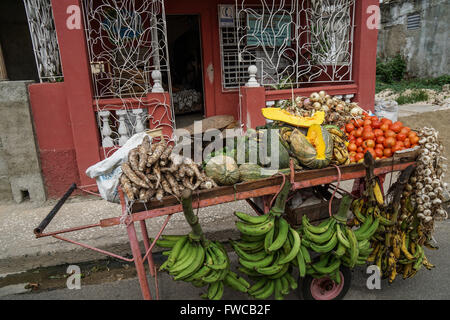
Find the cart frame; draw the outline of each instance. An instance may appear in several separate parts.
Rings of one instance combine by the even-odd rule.
[[[48,215],[34,231],[36,238],[51,237],[83,247],[111,257],[135,264],[143,299],[148,300],[153,299],[147,279],[146,262],[148,263],[150,275],[154,278],[156,299],[159,300],[159,293],[157,269],[153,260],[152,250],[174,213],[182,212],[182,206],[179,200],[173,196],[164,198],[162,202],[154,201],[145,204],[137,202],[129,205],[120,187],[119,192],[122,211],[122,216],[99,220],[98,223],[44,233],[45,228],[49,225],[53,218],[70,195],[77,188],[74,183]],[[193,194],[192,205],[194,209],[205,208],[210,206],[242,200],[247,200],[252,207],[260,215],[262,211],[254,206],[251,198],[264,197],[264,213],[268,213],[274,195],[278,194],[285,178],[284,174],[264,179],[241,183],[235,185],[199,191]],[[133,258],[128,258],[61,236],[64,234],[97,227],[104,228],[120,225],[125,223]],[[367,172],[363,163],[341,166],[338,171],[335,167],[329,167],[322,169],[302,171],[294,171],[291,165],[290,181],[292,191],[316,186],[329,184],[341,181],[363,178]],[[374,171],[375,176],[401,171],[412,165],[415,166],[416,153],[412,151],[396,154],[394,158],[376,161]],[[167,217],[151,244],[145,220],[163,216]],[[135,225],[138,221],[141,230],[145,252],[141,251]]]

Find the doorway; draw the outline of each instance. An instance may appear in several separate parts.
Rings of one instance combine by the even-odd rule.
[[[203,79],[202,49],[201,42],[200,23],[198,15],[167,15],[167,34],[169,50],[171,78],[173,91],[173,101],[175,113],[175,120],[177,128],[183,128],[192,124],[196,121],[204,119],[205,111]]]

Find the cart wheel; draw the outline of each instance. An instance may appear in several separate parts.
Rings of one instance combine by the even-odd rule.
[[[350,287],[351,283],[352,274],[350,269],[346,267],[341,267],[340,270],[341,279],[341,283],[339,285],[328,277],[318,279],[308,276],[299,279],[299,295],[305,300],[341,300],[345,296],[348,291]]]

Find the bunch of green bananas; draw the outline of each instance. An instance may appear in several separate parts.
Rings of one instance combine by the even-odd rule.
[[[285,285],[292,283],[291,266],[299,257],[301,245],[301,239],[299,235],[281,215],[277,215],[272,212],[268,214],[259,216],[253,216],[240,212],[234,212],[240,221],[236,221],[236,225],[241,234],[241,239],[238,241],[230,241],[231,244],[239,258],[240,271],[250,276],[258,279],[257,285],[253,286],[250,294],[258,299],[265,299],[274,294],[276,299],[282,299],[284,294],[287,294],[294,285]]]
[[[339,276],[339,268],[341,264],[348,267],[353,268],[357,265],[363,265],[371,252],[370,243],[371,238],[378,228],[379,220],[368,219],[358,230],[354,230],[346,225],[346,217],[341,217],[337,215],[331,217],[317,226],[312,225],[305,214],[302,218],[302,225],[300,232],[303,238],[302,243],[304,246],[315,252],[320,254],[320,260],[307,267],[306,273],[314,277],[319,277],[330,276],[340,282]],[[300,275],[303,270],[299,267]]]
[[[325,127],[332,137],[334,143],[333,154],[333,163],[340,165],[346,165],[350,164],[350,159],[347,144],[348,146],[347,138],[345,133],[335,126],[327,125]]]
[[[373,250],[367,259],[367,263],[373,263],[377,265],[381,272],[383,277],[388,279],[391,284],[396,278],[398,274],[402,274],[403,279],[412,278],[420,270],[423,264],[429,270],[435,267],[427,260],[423,247],[427,246],[431,248],[426,237],[423,232],[422,227],[414,209],[411,205],[410,199],[403,199],[401,209],[402,217],[396,224],[394,214],[389,206],[371,206],[362,199],[355,200],[352,206],[353,212],[358,222],[365,223],[375,218],[380,221],[379,227],[371,240],[371,247]]]
[[[172,249],[162,253],[169,258],[160,266],[160,271],[166,271],[175,278],[173,280],[181,280],[192,283],[195,287],[203,287],[208,285],[208,292],[201,297],[213,300],[220,300],[224,292],[224,285],[228,285],[232,288],[245,293],[250,286],[243,278],[239,278],[235,273],[230,271],[230,261],[227,252],[221,243],[212,241],[201,241],[191,234],[180,236],[162,236],[157,242],[158,246]]]

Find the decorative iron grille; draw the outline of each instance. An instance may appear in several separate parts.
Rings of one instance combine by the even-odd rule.
[[[63,76],[61,64],[59,47],[56,32],[52,8],[51,4],[51,0],[23,0],[28,22],[39,77],[41,82],[53,82],[61,80]]]
[[[85,21],[86,37],[91,67],[93,92],[97,105],[98,120],[104,147],[119,146],[123,145],[129,137],[147,127],[152,129],[167,126],[175,129],[172,104],[167,101],[161,101],[149,98],[149,93],[168,91],[171,95],[170,69],[169,65],[164,0],[83,0],[83,9]],[[101,103],[101,99],[119,99],[120,102],[107,104]],[[136,114],[136,109],[143,111]],[[169,118],[169,123],[162,118]]]
[[[259,5],[254,5],[254,1],[236,0],[236,34],[240,36],[237,41],[237,51],[240,64],[247,65],[255,61],[259,71],[258,77],[261,84],[265,86],[270,86],[276,89],[291,88],[298,88],[301,84],[347,82],[352,81],[352,60],[354,17],[355,0],[284,0],[278,1],[272,0],[261,0]]]

